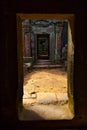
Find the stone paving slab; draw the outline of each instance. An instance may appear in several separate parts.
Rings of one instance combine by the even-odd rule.
[[[42,104],[53,104],[57,103],[57,99],[55,93],[51,93],[45,92],[47,93],[41,92],[39,93],[37,93],[37,103]]]
[[[36,101],[36,99],[31,99],[27,98],[29,99],[23,99],[23,105],[35,105]]]
[[[66,104],[68,101],[68,97],[67,93],[56,93],[57,98],[58,102],[58,103],[62,104]]]

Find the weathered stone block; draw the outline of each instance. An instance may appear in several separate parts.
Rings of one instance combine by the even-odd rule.
[[[54,104],[58,101],[57,100],[55,93],[51,93],[45,92],[47,93],[42,92],[41,93],[37,93],[37,102],[40,104]]]

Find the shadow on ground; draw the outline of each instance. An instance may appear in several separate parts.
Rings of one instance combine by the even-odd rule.
[[[23,106],[23,109],[22,114],[19,118],[19,120],[44,120],[42,117],[32,110],[25,109]]]

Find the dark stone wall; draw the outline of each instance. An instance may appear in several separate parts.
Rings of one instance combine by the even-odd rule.
[[[14,7],[12,8],[13,3],[14,5],[15,6],[14,2],[9,4],[8,1],[3,1],[2,4],[2,10],[1,17],[2,23],[0,24],[1,26],[1,39],[0,43],[1,61],[1,76],[0,93],[1,97],[0,99],[1,111],[1,116],[2,120],[17,120],[17,114],[16,105],[17,89],[18,82],[17,71],[17,47],[16,30],[16,20],[15,7]]]
[[[62,46],[66,46],[64,45],[68,43],[68,23],[66,22],[65,21],[62,33],[62,37],[63,41],[62,42]]]
[[[0,5],[2,10],[1,13],[1,18],[0,22],[1,28],[0,30],[1,34],[0,41],[0,57],[1,55],[0,64],[1,71],[0,86],[0,96],[1,94],[0,103],[1,107],[0,116],[2,123],[1,127],[5,128],[7,126],[11,127],[13,129],[14,126],[20,128],[24,129],[28,129],[33,126],[34,127],[50,127],[54,129],[61,128],[82,128],[87,127],[87,100],[86,102],[87,96],[87,57],[86,59],[87,51],[87,23],[86,4],[84,0],[60,0],[48,1],[50,0],[45,1],[41,1],[37,0],[38,1],[31,0],[33,1],[25,0],[15,0],[17,1],[11,0],[13,1],[7,0],[8,1],[3,0]],[[18,121],[17,116],[16,102],[17,92],[18,82],[17,61],[17,42],[16,17],[16,13],[75,13],[75,48],[74,79],[74,91],[75,111],[75,117],[73,120],[53,121],[44,121],[38,122],[40,121],[30,122],[22,122]]]

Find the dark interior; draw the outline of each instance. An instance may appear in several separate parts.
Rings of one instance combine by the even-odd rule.
[[[46,35],[40,34],[42,35],[38,35],[37,38],[37,58],[40,59],[44,60],[45,59],[49,59],[49,35],[47,33]]]

